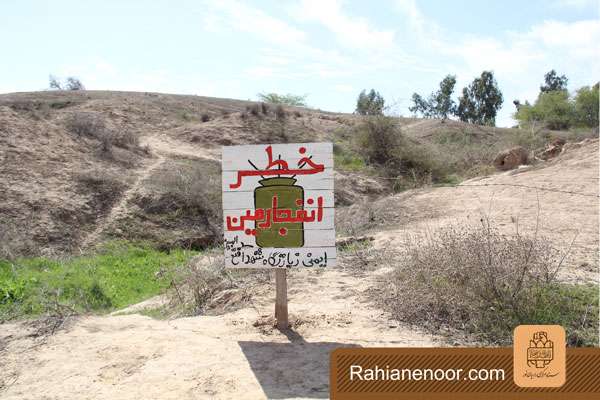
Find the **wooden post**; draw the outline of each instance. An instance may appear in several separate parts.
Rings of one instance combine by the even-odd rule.
[[[280,268],[275,271],[276,277],[276,292],[275,313],[275,317],[277,321],[277,329],[282,330],[288,329],[288,314],[287,291],[287,270],[284,268]]]

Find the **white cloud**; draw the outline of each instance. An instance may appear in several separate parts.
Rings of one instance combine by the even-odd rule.
[[[590,7],[594,7],[598,8],[598,0],[557,0],[552,4],[556,7],[569,8],[582,9]]]
[[[338,0],[303,0],[295,7],[293,7],[293,14],[301,20],[318,22],[334,34],[338,42],[342,45],[349,48],[373,49],[380,48],[389,48],[393,46],[394,42],[394,32],[390,30],[380,30],[373,28],[365,18],[350,16],[342,10],[342,2]]]
[[[493,36],[471,36],[443,29],[423,13],[415,0],[394,0],[395,7],[403,17],[396,29],[384,29],[359,16],[352,15],[341,0],[301,0],[288,8],[289,15],[280,17],[236,0],[208,2],[204,21],[206,30],[247,33],[259,39],[257,59],[244,70],[244,76],[256,79],[274,79],[341,78],[358,86],[369,80],[369,76],[379,77],[391,71],[415,70],[426,74],[420,85],[428,78],[432,79],[426,92],[434,90],[442,76],[450,72],[457,75],[457,92],[483,70],[493,70],[506,99],[498,118],[498,125],[511,125],[512,99],[533,100],[544,73],[553,68],[569,77],[574,85],[590,84],[598,69],[598,45],[600,41],[600,22],[593,20],[570,22],[546,21],[519,32],[502,32]],[[331,49],[324,48],[326,41],[312,42],[318,38],[309,36],[308,24],[316,24],[332,36],[339,45]],[[392,87],[405,89],[409,92],[420,89],[412,82],[392,82]],[[355,89],[349,84],[333,84],[333,90],[339,92],[351,92]],[[588,2],[578,0],[561,2],[573,6]],[[389,93],[390,98],[396,95],[408,97],[410,93]]]
[[[584,57],[598,56],[600,47],[600,21],[596,20],[583,20],[574,22],[546,21],[540,25],[535,25],[527,35],[532,39],[541,41],[545,46],[550,47],[559,48],[568,51],[571,56]]]
[[[249,6],[243,2],[232,0],[217,0],[205,2],[208,13],[204,15],[203,25],[207,30],[214,31],[222,30],[226,27],[254,35],[267,42],[289,45],[305,41],[306,37],[305,33],[282,20],[271,16],[263,11],[257,8]]]

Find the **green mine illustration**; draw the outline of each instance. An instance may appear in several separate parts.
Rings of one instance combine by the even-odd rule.
[[[277,209],[291,210],[294,216],[297,210],[302,210],[304,202],[304,191],[302,187],[294,185],[297,180],[293,178],[276,177],[259,180],[260,186],[254,190],[254,199],[255,209],[262,209],[267,210],[272,208],[273,197],[277,196]],[[255,225],[256,233],[256,244],[260,247],[289,248],[300,247],[304,246],[304,237],[303,222],[289,222],[277,223],[272,221],[270,226],[265,228],[260,228],[260,223],[258,220]]]

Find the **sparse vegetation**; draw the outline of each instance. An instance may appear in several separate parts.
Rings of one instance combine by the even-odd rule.
[[[253,116],[258,117],[260,114],[261,108],[260,110],[260,105],[256,103],[253,104],[248,106],[246,106],[246,111],[247,111]]]
[[[103,118],[97,114],[84,112],[77,112],[67,119],[66,126],[69,131],[80,137],[88,137],[96,139],[100,142],[104,152],[111,152],[113,145],[122,148],[135,149],[139,148],[139,136],[131,131],[125,131],[117,132],[106,126]]]
[[[267,103],[263,102],[261,102],[261,110],[264,116],[269,114],[269,105]]]
[[[338,144],[334,143],[333,147],[334,159],[334,165],[337,170],[354,171],[354,172],[364,170],[366,166],[364,159],[358,154],[355,151],[348,149],[343,145]]]
[[[166,163],[164,168],[156,172],[149,181],[148,191],[135,197],[134,201],[140,208],[140,213],[137,218],[122,221],[120,227],[124,232],[125,237],[130,239],[141,238],[162,249],[179,248],[203,249],[213,246],[222,233],[221,210],[220,167],[217,163],[186,160]],[[154,228],[148,230],[148,224]]]
[[[375,166],[385,178],[394,178],[394,185],[397,190],[435,182],[443,182],[448,172],[428,147],[417,143],[403,135],[397,122],[394,118],[381,116],[366,118],[357,129],[357,150],[367,164]]]
[[[83,187],[83,191],[92,193],[94,198],[96,208],[100,214],[105,212],[120,196],[127,186],[123,179],[113,172],[105,169],[92,169],[94,170],[85,171],[75,174],[75,178],[78,184]]]
[[[437,332],[441,328],[462,331],[490,343],[502,345],[510,344],[514,327],[520,324],[559,324],[567,328],[569,345],[582,346],[598,346],[598,288],[591,285],[571,285],[557,281],[557,274],[564,258],[544,239],[517,234],[510,236],[500,234],[483,218],[480,227],[455,226],[445,229],[409,245],[405,252],[394,258],[393,263],[395,270],[391,276],[392,284],[388,296],[390,310],[399,320],[425,327]]]
[[[283,106],[279,105],[275,108],[275,111],[276,119],[281,122],[286,120],[287,114]]]
[[[246,304],[256,290],[255,286],[270,280],[270,272],[262,270],[229,270],[224,268],[223,253],[219,250],[206,252],[202,257],[197,257],[191,260],[186,264],[176,268],[167,292],[169,303],[168,307],[162,310],[162,315],[181,316],[212,314],[216,314],[226,311],[232,311]]]
[[[59,304],[80,313],[93,312],[103,313],[135,303],[157,294],[168,287],[171,281],[173,268],[188,261],[195,253],[190,251],[174,250],[167,254],[142,245],[136,245],[124,242],[113,242],[108,244],[97,254],[63,259],[37,258],[20,258],[10,261],[0,259],[0,322],[16,318],[40,316],[52,310],[53,305]]]
[[[306,107],[306,99],[307,95],[300,95],[288,94],[290,93],[284,95],[275,93],[259,93],[258,98],[262,101],[268,103],[292,106],[302,107]]]

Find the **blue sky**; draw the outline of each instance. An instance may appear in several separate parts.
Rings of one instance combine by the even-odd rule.
[[[247,99],[255,99],[258,92],[306,94],[310,106],[332,111],[352,112],[359,92],[364,88],[375,88],[385,97],[391,113],[407,116],[412,93],[429,94],[446,74],[457,74],[457,92],[484,69],[493,70],[506,100],[497,120],[499,126],[512,126],[513,99],[534,101],[545,72],[553,68],[569,77],[569,90],[594,83],[600,77],[600,26],[597,0],[497,1],[424,1],[402,0],[361,1],[319,0],[273,1],[159,1],[80,1],[54,0],[50,1],[4,0],[0,3],[0,29],[2,61],[0,65],[0,93],[46,89],[49,74],[79,77],[89,89],[152,91]]]

